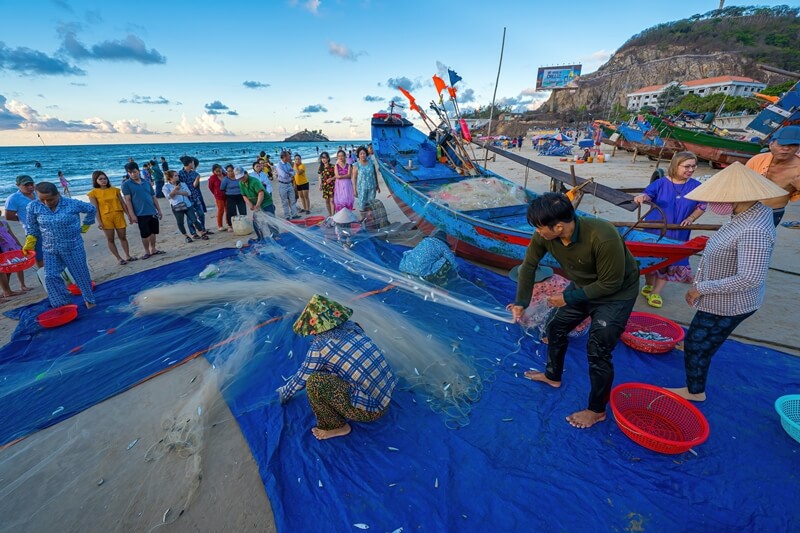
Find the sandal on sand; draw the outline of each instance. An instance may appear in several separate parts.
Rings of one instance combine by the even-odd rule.
[[[146,253],[140,258],[143,260],[145,260],[152,256],[150,255],[152,254]]]
[[[127,261],[123,259],[121,259],[118,261],[119,265],[126,265],[127,263]]]
[[[650,285],[644,285],[640,292],[643,297],[648,298],[652,292],[654,286]]]
[[[167,252],[160,250],[156,250],[152,255],[159,255],[164,254]]]
[[[204,235],[200,238],[203,240],[209,240],[209,237],[206,235]]]
[[[132,262],[138,260],[138,257],[132,256],[126,259],[127,262]]]
[[[185,242],[190,243],[194,242],[192,238],[187,236],[186,238],[185,236]]]
[[[657,308],[661,308],[663,305],[663,301],[660,295],[656,294],[650,294],[648,297],[648,304],[652,307]]]
[[[192,238],[196,240],[199,240],[201,237],[200,236],[196,234],[192,234]]]

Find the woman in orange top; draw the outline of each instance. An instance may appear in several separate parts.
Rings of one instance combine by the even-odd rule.
[[[130,257],[129,246],[126,235],[126,228],[125,215],[131,218],[124,201],[118,188],[111,186],[110,181],[106,174],[100,170],[95,170],[92,175],[92,182],[93,188],[88,194],[89,200],[97,210],[99,219],[98,228],[105,232],[108,248],[121,266],[137,259],[136,257]],[[115,232],[118,237],[126,258],[122,260],[115,243]]]

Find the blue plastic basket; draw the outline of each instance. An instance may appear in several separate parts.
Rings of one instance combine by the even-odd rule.
[[[800,394],[782,396],[775,401],[775,407],[780,416],[782,425],[785,431],[796,441],[800,444]]]

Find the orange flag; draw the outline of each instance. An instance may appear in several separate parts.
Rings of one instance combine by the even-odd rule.
[[[435,74],[432,78],[435,86],[437,90],[437,93],[441,94],[441,92],[445,89],[446,85],[445,81],[441,78],[436,75]]]
[[[406,96],[410,103],[410,108],[413,110],[419,110],[419,108],[415,102],[415,100],[413,96],[405,89],[401,87],[397,88]]]
[[[456,97],[456,89],[453,87],[447,87],[449,95],[450,95],[451,99],[455,99]]]

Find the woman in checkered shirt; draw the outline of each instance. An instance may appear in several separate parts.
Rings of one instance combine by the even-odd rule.
[[[688,194],[686,198],[707,203],[710,210],[720,215],[731,215],[730,221],[725,224],[709,239],[695,277],[695,284],[686,294],[686,302],[697,309],[686,336],[684,351],[687,386],[670,390],[691,401],[704,401],[707,378],[712,357],[739,324],[758,310],[764,301],[767,272],[773,249],[776,235],[772,217],[772,210],[759,201],[785,195],[785,191],[756,172],[738,163],[734,163]]]

